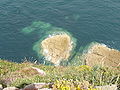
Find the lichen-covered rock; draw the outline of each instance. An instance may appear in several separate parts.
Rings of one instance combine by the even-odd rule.
[[[25,87],[23,90],[36,90],[44,88],[44,87],[49,84],[44,83],[34,83],[26,86]]]
[[[20,90],[18,88],[14,87],[8,87],[6,88],[2,89],[4,90]]]
[[[43,49],[42,53],[45,57],[46,59],[53,63],[57,65],[59,64],[61,60],[67,60],[68,59],[70,55],[70,51],[72,50],[72,44],[70,36],[67,35],[67,34],[64,34],[60,35],[55,35],[47,38],[41,42],[42,49]]]
[[[116,67],[120,65],[120,51],[113,49],[109,48],[105,45],[100,44],[96,44],[91,46],[86,54],[84,54],[85,60],[87,65],[91,66],[98,65],[109,66],[109,67],[113,66],[111,67]]]

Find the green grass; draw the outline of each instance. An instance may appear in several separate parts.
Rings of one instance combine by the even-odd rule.
[[[4,60],[0,60],[0,83],[4,85],[11,86],[15,86],[21,88],[28,84],[33,83],[37,83],[41,82],[52,83],[56,82],[58,80],[64,80],[68,81],[70,80],[75,82],[76,81],[78,82],[87,81],[92,85],[94,86],[105,85],[115,84],[120,85],[120,69],[116,68],[111,68],[98,66],[90,67],[86,65],[78,66],[56,66],[58,67],[52,66],[47,66],[40,64],[33,64],[29,62],[18,63],[10,62]],[[41,76],[37,74],[33,75],[33,73],[31,76],[32,71],[27,71],[30,73],[24,72],[21,71],[21,70],[24,70],[24,68],[29,68],[32,67],[36,67],[45,71],[46,72],[46,76]]]

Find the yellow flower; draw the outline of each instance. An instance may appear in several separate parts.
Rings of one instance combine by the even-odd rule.
[[[65,87],[61,87],[61,90],[70,90],[70,87],[69,87],[63,86]]]
[[[85,65],[81,65],[79,68],[80,71],[91,71],[93,69],[89,66]]]
[[[76,90],[84,90],[79,87],[77,87]]]

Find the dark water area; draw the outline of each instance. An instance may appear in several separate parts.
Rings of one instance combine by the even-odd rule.
[[[56,27],[59,27],[64,29],[71,33],[77,40],[77,47],[83,47],[87,45],[92,42],[97,42],[106,44],[109,47],[120,50],[120,0],[0,0],[0,58],[14,61],[19,62],[26,57],[32,60],[37,59],[37,55],[35,51],[34,52],[32,48],[34,44],[34,43],[38,41],[41,36],[42,38],[44,34],[38,35],[38,33],[33,33],[29,35],[26,35],[22,33],[21,32],[22,29],[31,25],[33,22],[38,21],[42,21],[50,24]]]

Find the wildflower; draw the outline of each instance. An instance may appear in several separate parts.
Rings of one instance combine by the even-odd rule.
[[[70,87],[68,86],[63,86],[65,87],[61,87],[61,90],[70,90]]]
[[[79,70],[82,71],[91,71],[93,69],[91,67],[86,65],[83,65],[79,67]]]

